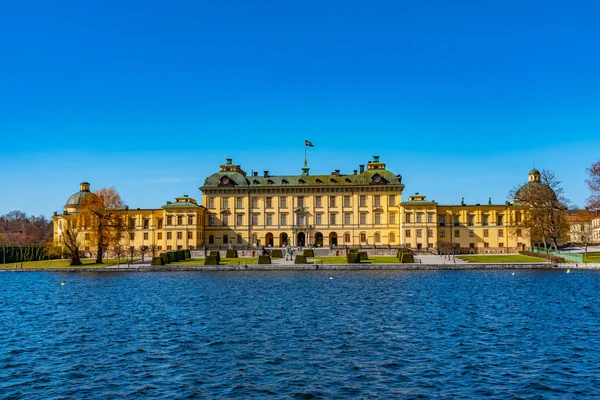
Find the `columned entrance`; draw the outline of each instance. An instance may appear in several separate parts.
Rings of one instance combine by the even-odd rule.
[[[281,233],[279,237],[280,243],[279,241],[279,246],[281,247],[285,246],[288,242],[289,241],[287,233]]]
[[[269,246],[272,247],[274,246],[274,238],[273,234],[269,232],[269,233],[266,234],[265,238],[266,246],[269,247]]]
[[[322,247],[323,245],[323,235],[321,232],[317,232],[315,235],[315,239],[314,243],[316,247]]]
[[[337,246],[338,242],[338,237],[336,232],[331,232],[329,236],[329,241],[330,245],[332,245]]]
[[[305,246],[306,240],[306,236],[304,232],[299,232],[297,235],[297,246],[301,246],[301,247]]]

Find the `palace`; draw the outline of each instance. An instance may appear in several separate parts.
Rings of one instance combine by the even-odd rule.
[[[300,175],[272,175],[267,171],[260,175],[256,172],[249,175],[229,158],[219,167],[219,171],[209,176],[201,187],[202,205],[189,196],[179,197],[158,209],[125,209],[129,228],[121,243],[123,247],[136,249],[153,246],[158,251],[206,247],[252,247],[256,246],[277,247],[288,244],[302,246],[405,246],[416,250],[437,251],[444,245],[450,245],[465,253],[503,253],[516,252],[530,246],[531,242],[528,232],[516,226],[527,210],[526,206],[514,202],[478,204],[441,205],[418,193],[403,198],[402,176],[389,171],[377,155],[349,175],[336,170],[327,175],[311,175],[306,162]],[[91,194],[88,183],[82,183],[80,190],[69,198],[62,214],[54,213],[54,238],[60,243],[61,233],[70,216],[76,215],[82,199]],[[94,252],[94,245],[89,242],[85,227],[81,227],[83,246],[88,252]],[[534,169],[529,174],[529,184],[538,184],[540,173]]]

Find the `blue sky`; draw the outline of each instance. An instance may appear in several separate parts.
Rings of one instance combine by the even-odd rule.
[[[96,189],[113,185],[130,207],[155,208],[184,193],[199,199],[198,186],[230,156],[248,172],[268,170],[277,175],[300,173],[305,138],[316,144],[308,153],[312,174],[340,169],[349,174],[377,154],[394,173],[403,174],[406,195],[418,191],[441,203],[476,203],[505,201],[509,190],[525,180],[530,167],[554,170],[572,202],[583,205],[587,196],[585,168],[600,158],[600,2],[507,1],[339,2],[71,1],[41,2],[26,0],[4,4],[0,20],[0,177],[2,181],[0,215],[15,209],[38,215],[61,211],[65,201],[85,179]]]

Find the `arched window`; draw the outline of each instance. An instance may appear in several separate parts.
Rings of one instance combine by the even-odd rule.
[[[346,232],[344,235],[344,242],[346,243],[350,243],[351,241],[351,236],[349,232]]]
[[[389,235],[389,242],[391,243],[395,243],[396,239],[395,238],[395,233],[391,232]]]
[[[381,241],[381,236],[379,232],[376,232],[374,236],[375,243],[380,243]]]
[[[209,235],[208,240],[209,244],[214,244],[214,237],[213,235]]]
[[[228,235],[223,235],[223,244],[228,244],[229,242]]]
[[[362,243],[366,242],[367,239],[366,234],[365,232],[361,232],[360,235],[360,242]]]

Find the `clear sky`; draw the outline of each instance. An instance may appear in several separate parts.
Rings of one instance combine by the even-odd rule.
[[[316,145],[308,151],[312,174],[329,173],[336,168],[348,174],[378,154],[394,173],[403,174],[406,195],[417,191],[441,203],[485,203],[490,196],[496,204],[505,201],[509,190],[526,179],[530,168],[552,169],[563,183],[567,197],[582,206],[588,194],[584,170],[600,157],[600,1],[296,1],[23,1],[4,2],[0,21],[0,215],[15,209],[37,215],[61,211],[66,200],[86,180],[96,189],[113,185],[130,207],[157,208],[183,193],[198,198],[204,179],[229,157],[248,172],[268,170],[274,175],[299,174],[303,163],[304,138]]]

